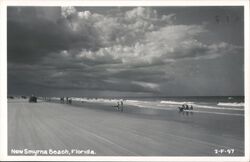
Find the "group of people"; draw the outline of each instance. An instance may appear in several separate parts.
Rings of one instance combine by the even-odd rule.
[[[67,98],[66,96],[66,104],[72,104],[72,98],[71,100],[68,96]],[[60,100],[61,103],[65,103],[65,99],[64,101],[65,98],[63,97],[61,97]]]
[[[123,101],[118,101],[116,106],[113,107],[117,107],[117,110],[121,110],[119,111],[123,112]]]
[[[183,104],[181,107],[178,107],[180,111],[187,110],[193,110],[193,106],[192,105],[188,106],[187,104]]]

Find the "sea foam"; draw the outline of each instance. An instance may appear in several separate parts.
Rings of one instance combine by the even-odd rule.
[[[233,103],[228,103],[220,102],[216,105],[220,106],[224,106],[235,107],[244,107],[244,103],[240,102],[242,103],[235,103],[237,102]]]
[[[192,104],[195,102],[184,102],[170,101],[160,101],[160,103],[165,104],[178,105],[188,104]]]

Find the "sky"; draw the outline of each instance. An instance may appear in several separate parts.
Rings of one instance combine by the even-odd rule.
[[[243,7],[157,7],[80,7],[7,7],[7,41],[8,95],[63,96],[93,97],[150,96],[223,96],[244,95],[244,12]]]

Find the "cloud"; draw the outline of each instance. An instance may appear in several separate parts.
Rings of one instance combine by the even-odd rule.
[[[242,48],[240,46],[236,46],[225,42],[221,42],[218,44],[208,44],[198,40],[200,35],[208,34],[208,32],[204,26],[200,25],[170,25],[172,26],[164,27],[157,31],[151,32],[146,35],[146,47],[145,45],[146,51],[150,54],[145,54],[149,58],[151,53],[153,58],[159,58],[165,62],[172,61],[176,61],[182,59],[213,59],[219,57],[221,57],[226,54],[231,54],[241,52]]]
[[[144,65],[159,63],[170,62],[185,58],[194,59],[210,59],[219,57],[226,53],[234,53],[241,48],[224,42],[217,44],[207,44],[200,41],[198,36],[207,34],[206,26],[202,25],[173,25],[175,14],[163,15],[159,16],[156,10],[149,8],[138,7],[127,11],[117,16],[107,15],[103,15],[96,13],[92,13],[89,11],[78,11],[73,7],[61,7],[61,15],[56,24],[46,19],[38,20],[32,18],[27,22],[8,21],[9,27],[8,32],[14,34],[9,34],[9,58],[14,61],[26,61],[25,57],[18,57],[21,53],[29,59],[34,60],[49,54],[66,50],[72,55],[77,55],[76,59],[88,60],[93,62],[104,63],[113,62],[125,64]],[[15,42],[18,35],[25,40],[22,44]]]
[[[146,82],[132,81],[132,84],[135,84],[145,88],[154,90],[159,91],[159,85],[158,84]]]
[[[156,30],[163,26],[171,24],[173,20],[174,14],[159,16],[157,15],[157,11],[150,8],[146,8],[140,7],[130,10],[122,14],[116,16],[112,15],[101,15],[97,13],[92,13],[89,11],[78,11],[71,7],[63,7],[62,10],[62,16],[66,21],[68,25],[72,30],[72,31],[76,32],[80,35],[86,33],[91,34],[96,33],[94,36],[102,42],[101,45],[105,46],[105,47],[119,44],[126,45],[132,45],[138,41],[142,40],[146,32]]]
[[[242,46],[226,42],[226,40],[208,41],[205,39],[211,32],[208,24],[184,24],[176,23],[177,14],[173,13],[159,13],[158,10],[148,7],[141,7],[127,8],[123,10],[113,10],[109,13],[96,12],[90,8],[80,8],[70,7],[52,8],[48,7],[42,8],[14,7],[8,9],[8,72],[9,80],[16,80],[20,82],[27,83],[40,87],[63,89],[67,88],[104,91],[133,92],[140,92],[164,94],[167,90],[161,87],[169,87],[173,82],[182,84],[183,77],[188,73],[194,76],[198,75],[195,70],[188,72],[186,62],[193,64],[198,64],[201,62],[211,61],[222,58],[234,57],[236,55],[242,56],[243,50]],[[25,72],[25,76],[20,74]],[[31,81],[27,78],[33,78]]]
[[[61,7],[61,13],[64,18],[68,18],[73,15],[75,15],[77,11],[76,10],[75,8],[71,6],[72,7]]]
[[[109,64],[118,63],[125,65],[134,66],[148,66],[154,64],[163,64],[169,62],[174,62],[179,60],[188,59],[198,60],[199,59],[213,59],[224,55],[242,53],[242,47],[230,44],[225,42],[221,42],[218,44],[206,44],[198,40],[197,36],[203,34],[207,32],[204,26],[194,25],[190,26],[186,25],[169,25],[171,26],[164,27],[157,31],[147,32],[142,40],[138,40],[135,44],[131,45],[124,45],[113,43],[113,46],[106,47],[100,48],[96,51],[92,51],[83,49],[76,54],[77,58],[84,60],[82,61],[90,60],[94,62]]]

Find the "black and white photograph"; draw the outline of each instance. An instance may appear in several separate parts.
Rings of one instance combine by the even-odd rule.
[[[246,141],[249,137],[249,131],[246,127],[247,110],[246,103],[246,63],[246,57],[249,53],[245,40],[250,36],[245,33],[246,17],[245,13],[249,6],[243,5],[186,5],[155,5],[152,1],[151,5],[111,5],[86,5],[82,3],[78,5],[6,5],[6,84],[6,103],[6,133],[7,141],[6,156],[16,160],[20,157],[28,158],[33,157],[55,157],[84,158],[113,157],[118,161],[124,158],[139,157],[147,158],[154,157],[194,157],[209,157],[213,160],[217,160],[222,157],[231,158],[249,158],[249,150]]]

